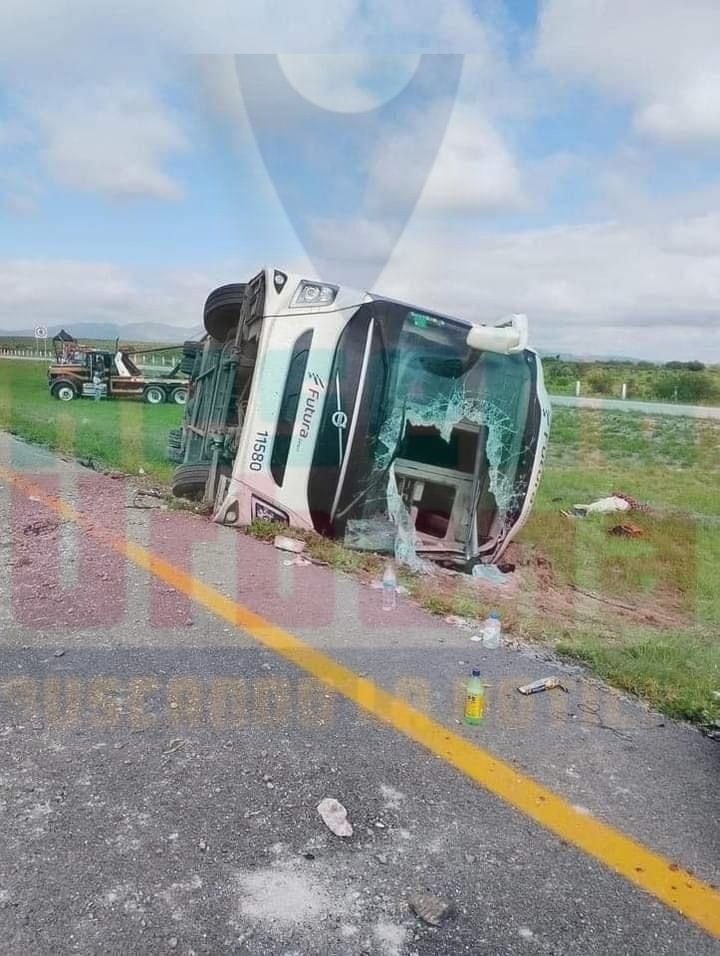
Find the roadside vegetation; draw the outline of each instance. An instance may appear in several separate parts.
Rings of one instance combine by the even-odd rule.
[[[626,384],[627,399],[692,404],[714,404],[720,402],[720,366],[706,366],[700,361],[683,362],[673,361],[662,365],[641,361],[636,362],[608,361],[582,362],[549,357],[542,359],[548,390],[555,395],[575,395],[576,382],[580,381],[581,395],[587,397],[621,398],[622,388]]]
[[[506,629],[522,638],[545,643],[619,687],[640,696],[666,714],[710,726],[720,719],[720,586],[720,422],[561,408],[555,410],[551,443],[542,485],[530,522],[505,558],[518,567],[515,584],[492,592],[463,575],[418,576],[402,571],[400,579],[418,601],[432,613],[482,619],[493,607],[500,610]],[[183,411],[175,406],[150,407],[138,402],[95,402],[86,399],[63,404],[49,397],[43,364],[0,359],[0,428],[82,460],[92,459],[95,466],[137,475],[141,470],[160,485],[169,479],[173,467],[164,459],[167,430],[178,425]],[[304,534],[310,556],[345,572],[378,578],[384,564],[382,557],[348,550],[315,534]],[[583,518],[564,517],[562,512],[617,491],[648,503],[650,511]],[[642,533],[635,538],[610,536],[610,527],[629,521]],[[257,537],[270,540],[279,528],[262,521],[249,530]]]

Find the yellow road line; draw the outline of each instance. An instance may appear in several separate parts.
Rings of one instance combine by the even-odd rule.
[[[97,527],[59,497],[51,496],[19,474],[0,466],[0,478],[68,519],[80,524],[84,530],[222,619],[239,628],[267,648],[273,650],[361,708],[435,754],[511,806],[602,863],[716,937],[720,939],[720,893],[717,888],[696,878],[693,874],[587,813],[581,812],[556,793],[416,709],[367,678],[363,678],[305,642],[137,544]]]

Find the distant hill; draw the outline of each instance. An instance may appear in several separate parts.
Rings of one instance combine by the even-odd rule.
[[[112,341],[118,338],[123,342],[143,342],[179,344],[188,339],[198,339],[205,333],[201,325],[194,327],[176,327],[161,323],[133,323],[121,326],[113,323],[101,322],[79,322],[73,324],[62,326],[78,340],[93,340]],[[10,338],[33,337],[34,329],[4,331],[0,329],[0,337],[7,339]],[[48,326],[48,340],[60,331],[61,325]]]

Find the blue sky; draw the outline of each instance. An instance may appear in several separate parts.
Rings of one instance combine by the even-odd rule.
[[[172,14],[139,2],[109,13],[89,0],[36,0],[32,7],[8,0],[0,15],[0,329],[100,321],[197,326],[204,298],[214,285],[247,277],[267,262],[358,285],[484,322],[514,311],[528,312],[534,343],[548,350],[720,359],[718,332],[720,309],[720,79],[714,40],[720,33],[720,6],[707,0],[605,0],[548,0],[542,3],[400,0],[390,8],[374,0],[297,5],[275,0],[238,10],[227,0],[176,4]]]

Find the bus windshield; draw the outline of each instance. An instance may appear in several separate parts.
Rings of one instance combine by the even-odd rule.
[[[348,324],[338,344],[309,484],[309,497],[314,520],[333,534],[342,534],[348,524],[390,514],[397,523],[401,511],[413,511],[413,524],[422,532],[468,550],[488,535],[494,519],[511,512],[526,484],[532,450],[526,441],[528,416],[533,393],[534,357],[531,352],[507,356],[472,350],[466,343],[469,325],[383,300],[376,300],[361,307]]]

